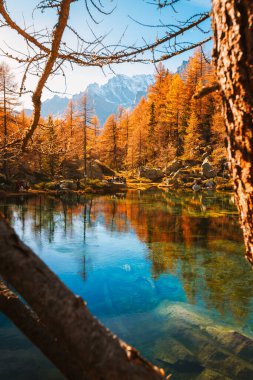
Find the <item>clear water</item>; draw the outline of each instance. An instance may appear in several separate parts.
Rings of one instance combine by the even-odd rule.
[[[243,243],[236,210],[232,195],[211,193],[197,194],[168,193],[161,191],[129,192],[125,198],[104,196],[88,199],[76,196],[64,199],[42,196],[1,200],[0,207],[20,236],[74,292],[80,295],[87,301],[89,309],[108,327],[129,343],[133,345],[146,357],[173,374],[175,379],[253,379],[253,343],[248,340],[245,354],[243,335],[253,338],[253,274],[249,264],[245,261]],[[63,379],[62,375],[45,358],[16,328],[6,317],[0,314],[0,380],[47,379]]]

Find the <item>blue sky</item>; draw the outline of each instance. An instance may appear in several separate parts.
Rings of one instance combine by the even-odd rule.
[[[148,0],[117,0],[119,1],[103,0],[106,9],[110,9],[116,4],[116,8],[111,15],[105,16],[98,14],[94,9],[93,14],[100,23],[97,25],[90,19],[85,9],[83,0],[77,2],[72,4],[71,11],[70,24],[86,39],[92,38],[87,22],[97,35],[110,32],[106,40],[108,44],[117,42],[127,26],[127,28],[124,39],[124,43],[131,46],[135,44],[143,44],[143,36],[146,41],[150,42],[164,33],[167,30],[163,28],[150,28],[142,26],[131,20],[131,17],[142,23],[153,25],[159,24],[161,19],[166,24],[171,23],[176,24],[177,22],[186,20],[193,15],[211,9],[210,0],[181,0],[175,8],[176,12],[169,8],[165,8],[161,11],[157,9],[154,5],[147,4]],[[69,65],[65,70],[67,81],[67,93],[72,94],[83,91],[88,84],[93,82],[104,83],[114,74],[106,68],[105,70],[106,76],[99,68],[82,68],[75,66],[71,69]],[[14,20],[20,25],[32,25],[31,13],[38,1],[39,0],[28,0],[16,1],[8,0],[6,1],[9,12]],[[120,74],[132,75],[145,73],[150,74],[154,73],[155,68],[152,64],[148,65],[138,64],[121,64],[112,66],[115,73]],[[21,51],[25,49],[22,39],[13,31],[5,29],[1,29],[1,33],[2,41],[0,41],[1,47],[11,46]],[[43,14],[36,10],[33,15],[33,20],[36,30],[45,27],[50,28],[55,23],[56,19],[53,11],[48,11]],[[181,55],[165,62],[165,66],[174,71],[192,52]],[[61,76],[50,81],[50,86],[53,90],[65,92],[65,83]],[[195,30],[184,36],[186,41],[196,41],[199,37],[201,31]],[[75,46],[76,40],[67,33],[63,36],[71,45]],[[22,69],[12,62],[10,62],[15,72],[18,80]],[[34,78],[29,78],[28,87],[32,89],[36,83]],[[54,95],[45,90],[43,97],[45,99]],[[30,103],[28,95],[24,99],[26,106]],[[205,49],[210,52],[212,44],[208,44]],[[208,29],[208,23],[204,26]]]

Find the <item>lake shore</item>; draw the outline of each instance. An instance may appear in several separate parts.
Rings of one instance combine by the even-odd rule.
[[[175,187],[172,185],[167,185],[163,183],[157,183],[151,182],[149,183],[135,180],[135,182],[127,183],[125,185],[119,184],[106,184],[102,186],[90,186],[90,185],[85,188],[76,190],[72,189],[64,189],[60,190],[48,189],[39,189],[33,188],[23,191],[0,191],[0,198],[15,197],[27,197],[41,195],[62,196],[81,195],[79,196],[114,195],[119,196],[124,194],[129,191],[150,191],[159,189],[165,191],[171,191],[176,192],[185,191],[191,193],[199,193],[209,191],[216,192],[220,192],[233,193],[233,185],[230,183],[225,183],[217,188],[215,189],[208,189],[204,188],[197,191],[194,191],[191,187],[185,188]]]

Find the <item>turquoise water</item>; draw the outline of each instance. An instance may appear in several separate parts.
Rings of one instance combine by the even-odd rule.
[[[249,264],[245,261],[242,237],[232,195],[211,193],[197,194],[168,193],[161,191],[146,192],[130,192],[124,197],[103,196],[89,199],[76,196],[64,199],[41,196],[36,197],[1,200],[0,208],[21,237],[73,291],[85,299],[91,312],[120,337],[136,347],[146,357],[173,374],[175,379],[253,379],[253,343],[249,338],[253,338],[253,274]],[[63,379],[61,375],[47,360],[4,316],[0,314],[0,379]]]

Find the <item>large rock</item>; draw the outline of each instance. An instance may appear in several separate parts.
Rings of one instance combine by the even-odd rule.
[[[208,159],[208,156],[203,162],[201,166],[202,170],[202,175],[206,178],[208,179],[216,177],[217,173],[217,171],[213,168]]]
[[[102,170],[100,166],[95,162],[88,164],[87,169],[87,177],[93,179],[103,179],[104,175]]]
[[[115,172],[109,167],[102,163],[98,160],[95,160],[93,164],[93,165],[97,165],[97,167],[99,167],[103,174],[103,175],[108,176],[114,176],[115,174]]]
[[[66,181],[61,181],[60,184],[60,190],[77,190],[77,184],[75,182],[71,181],[64,180]]]
[[[204,183],[206,189],[211,190],[215,190],[216,186],[216,184],[214,180],[212,179],[210,179],[206,181],[205,184]]]
[[[88,162],[87,169],[87,177],[93,179],[103,179],[105,175],[106,176],[114,176],[115,174],[115,172],[110,168],[102,163],[98,160],[94,160],[96,161]]]
[[[179,170],[183,165],[183,164],[182,160],[178,159],[176,159],[172,161],[164,170],[164,171],[166,175],[170,175],[170,174]]]
[[[154,347],[154,356],[158,359],[158,363],[166,369],[171,370],[176,379],[217,380],[228,379],[237,379],[244,380],[253,379],[253,340],[249,337],[242,334],[216,322],[210,314],[204,314],[201,308],[184,304],[179,303],[164,303],[157,309],[157,314],[163,316],[165,325],[162,327],[163,335]]]
[[[164,176],[164,174],[161,169],[153,168],[141,167],[139,170],[139,177],[146,178],[152,181],[157,181],[161,180]]]
[[[186,166],[190,166],[190,167],[198,165],[201,165],[202,161],[203,160],[195,159],[188,159],[184,161],[184,165]]]

